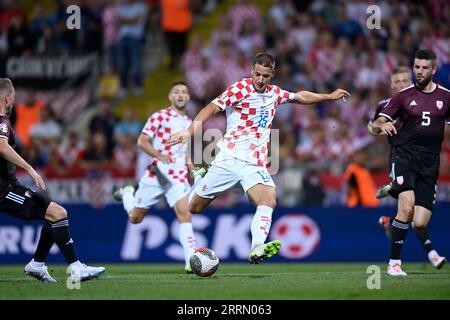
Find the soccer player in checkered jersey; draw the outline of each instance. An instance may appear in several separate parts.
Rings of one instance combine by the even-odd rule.
[[[413,223],[411,224],[416,234],[428,255],[429,261],[435,268],[439,269],[445,264],[445,257],[441,257],[433,248],[428,232],[427,228],[415,228]],[[398,92],[412,85],[411,76],[411,72],[409,68],[404,66],[399,66],[392,71],[391,78],[391,87],[394,93]],[[376,135],[373,131],[373,122],[377,119],[379,114],[389,103],[390,99],[384,99],[379,102],[373,118],[368,124],[368,129],[369,133]],[[391,228],[393,220],[395,219],[395,215],[391,216],[381,216],[378,223],[384,228],[389,239],[391,238]],[[387,196],[393,187],[393,182],[391,181],[390,183],[379,188],[376,195],[378,199]],[[391,151],[395,143],[395,136],[387,136],[388,142],[391,148]]]
[[[292,101],[303,104],[313,104],[328,100],[344,99],[350,95],[347,91],[339,89],[329,94],[322,94],[305,91],[289,92],[269,83],[275,73],[275,60],[269,53],[259,53],[254,58],[251,70],[251,78],[244,78],[233,84],[203,109],[198,114],[189,128],[171,136],[169,144],[173,145],[186,142],[196,132],[201,132],[201,124],[214,114],[220,111],[225,111],[227,118],[227,127],[225,135],[217,144],[220,150],[202,181],[196,183],[195,193],[189,203],[189,208],[192,213],[200,213],[221,193],[231,188],[235,183],[240,183],[247,196],[256,205],[256,211],[251,226],[252,243],[249,263],[256,264],[271,257],[279,251],[281,244],[278,240],[265,243],[270,229],[272,218],[272,213],[276,205],[276,190],[272,179],[266,168],[268,158],[267,155],[271,125],[277,107],[284,103]]]
[[[435,204],[441,145],[444,137],[445,123],[450,124],[450,91],[431,80],[436,71],[436,57],[434,52],[425,49],[415,52],[413,69],[416,79],[416,83],[393,95],[386,107],[380,112],[378,118],[373,124],[373,133],[381,134],[395,137],[392,155],[392,170],[393,186],[390,194],[398,198],[398,211],[391,228],[391,252],[387,273],[392,276],[404,276],[408,275],[401,269],[401,251],[411,219],[415,229],[425,229],[429,222]],[[445,257],[440,257],[434,250],[429,253],[430,260],[435,260],[434,264],[439,265],[445,263]]]
[[[15,133],[10,123],[8,115],[12,110],[15,95],[15,91],[11,80],[7,78],[0,78],[0,212],[26,221],[37,220],[44,221],[37,247],[33,258],[24,268],[25,273],[43,282],[52,283],[57,282],[49,273],[45,261],[52,246],[55,242],[69,265],[69,269],[73,281],[82,281],[97,278],[105,272],[105,267],[89,267],[79,261],[76,254],[73,240],[70,235],[67,211],[60,205],[52,201],[45,195],[19,184],[15,174],[16,166],[23,168],[33,179],[37,186],[42,190],[46,189],[45,183],[39,174],[16,152]]]
[[[180,223],[179,232],[180,242],[183,248],[185,259],[185,271],[191,274],[190,257],[195,250],[196,244],[192,226],[192,216],[188,209],[188,195],[190,188],[187,175],[187,145],[170,146],[168,142],[170,135],[175,132],[184,130],[190,126],[192,121],[185,113],[186,105],[190,98],[188,86],[184,82],[180,81],[171,85],[168,97],[171,102],[170,106],[151,115],[144,127],[138,139],[138,146],[151,157],[149,164],[140,179],[138,188],[135,193],[134,187],[130,185],[124,186],[114,192],[114,198],[119,201],[123,201],[124,208],[128,214],[129,221],[134,224],[140,223],[148,212],[149,208],[160,200],[164,195],[170,207],[174,209],[177,219]]]

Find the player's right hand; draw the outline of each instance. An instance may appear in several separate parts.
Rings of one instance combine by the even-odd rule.
[[[181,143],[185,143],[189,140],[191,135],[190,134],[188,130],[183,130],[181,131],[180,131],[171,135],[168,141],[168,143],[170,146],[175,145]]]
[[[173,162],[173,160],[171,156],[169,155],[162,155],[161,153],[161,155],[157,157],[157,159],[165,164],[168,164]]]
[[[381,134],[386,135],[393,136],[391,135],[397,134],[397,129],[396,131],[395,125],[397,121],[397,120],[392,121],[394,122],[387,122],[382,124],[381,127]]]

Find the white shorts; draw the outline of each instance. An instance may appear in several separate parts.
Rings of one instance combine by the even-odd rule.
[[[140,180],[138,189],[135,193],[135,208],[149,208],[160,200],[164,195],[167,201],[167,202],[171,208],[181,199],[186,196],[187,196],[190,190],[190,186],[187,180],[181,182],[178,180],[167,180],[164,175],[160,173],[157,169],[153,168],[153,174],[150,174],[150,172],[147,168]]]
[[[200,183],[195,187],[195,193],[201,197],[212,199],[229,189],[239,182],[244,191],[245,192],[257,184],[261,184],[269,186],[276,187],[271,176],[265,167],[261,167],[229,156],[218,156],[211,164],[206,175]]]

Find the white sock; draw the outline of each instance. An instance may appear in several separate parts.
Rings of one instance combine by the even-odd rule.
[[[396,260],[398,259],[390,259],[389,262],[389,266],[393,266],[393,265],[397,264],[401,265],[401,261],[400,259]]]
[[[438,254],[434,249],[432,250],[428,253],[428,257],[430,258],[434,256],[437,256]]]
[[[195,177],[194,182],[190,190],[190,192],[188,196],[188,199],[189,203],[190,203],[195,194],[195,190],[198,185],[200,184],[203,179],[204,178],[200,175],[199,175]]]
[[[180,241],[182,245],[184,252],[186,266],[190,266],[190,257],[194,252],[196,247],[196,243],[194,234],[193,232],[192,223],[188,222],[186,223],[180,223],[179,233]]]
[[[273,209],[267,206],[262,205],[257,207],[257,209],[251,224],[251,229],[252,239],[251,250],[253,250],[256,246],[264,243],[267,238],[270,228],[272,220],[272,215]]]
[[[134,195],[131,191],[125,191],[122,196],[124,209],[128,213],[126,214],[130,214],[134,208],[135,204],[135,200]]]
[[[44,266],[45,264],[45,262],[36,262],[33,258],[30,263],[31,265],[32,266],[38,268],[40,268]]]

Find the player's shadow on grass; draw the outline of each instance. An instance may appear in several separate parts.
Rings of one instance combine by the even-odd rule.
[[[22,278],[18,279],[0,279],[0,283],[24,283],[30,280],[32,280],[34,279]]]
[[[253,279],[268,278],[272,276],[268,275],[264,275],[260,274],[255,275],[249,274],[225,274],[223,275],[218,275],[218,277],[235,278],[249,278]]]
[[[435,275],[437,276],[446,274],[444,275],[450,274],[450,273],[448,270],[447,272],[445,271],[439,270],[441,271],[436,271],[432,270],[434,271],[407,271],[408,275],[429,275],[427,276],[434,275]]]

